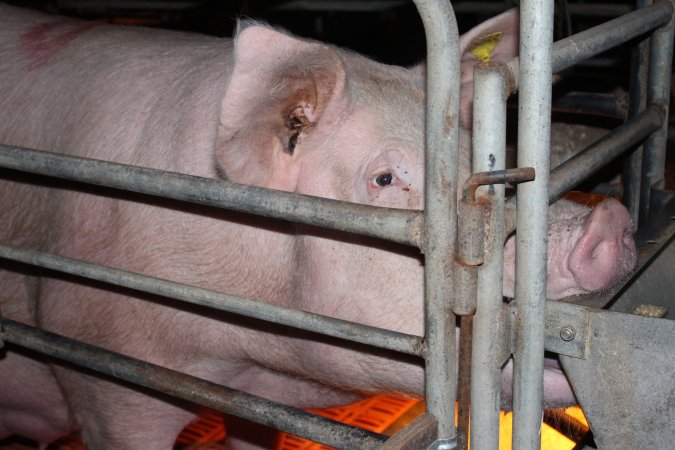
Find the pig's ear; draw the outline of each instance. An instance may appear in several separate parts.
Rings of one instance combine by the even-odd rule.
[[[217,139],[216,156],[222,172],[233,181],[289,191],[294,190],[299,172],[298,154],[303,140],[327,119],[331,104],[344,90],[344,70],[340,59],[334,49],[320,43],[298,39],[271,28],[254,23],[245,23],[240,28],[235,39],[234,60],[231,76],[223,98]]]
[[[471,128],[472,124],[473,78],[473,66],[484,57],[494,60],[507,61],[518,55],[519,45],[519,16],[518,9],[513,8],[480,24],[460,37],[461,69],[461,85],[460,118],[465,127]]]

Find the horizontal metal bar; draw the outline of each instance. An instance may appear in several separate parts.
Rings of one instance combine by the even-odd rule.
[[[0,258],[7,259],[115,285],[162,296],[185,302],[204,306],[317,333],[412,355],[423,356],[425,347],[421,337],[406,334],[355,323],[229,295],[206,289],[86,262],[74,259],[0,243]]]
[[[562,197],[568,191],[608,164],[614,159],[630,148],[638,144],[651,133],[659,128],[665,117],[661,109],[655,106],[651,106],[633,118],[628,122],[618,127],[593,144],[589,146],[567,161],[551,171],[549,191],[549,204],[553,203]],[[512,197],[507,200],[505,207],[505,230],[507,234],[515,230],[516,197]]]
[[[129,357],[7,319],[1,318],[2,336],[7,342],[29,349],[111,376],[213,409],[342,449],[352,449],[377,448],[385,441],[384,437],[368,431],[346,425],[259,397],[216,384],[199,378]]]
[[[374,237],[421,248],[423,219],[422,211],[382,208],[238,184],[231,182],[128,165],[0,144],[0,167],[145,194],[163,197],[192,203],[281,219]]]
[[[567,8],[570,14],[574,16],[587,17],[612,17],[632,11],[631,10],[631,5],[627,4],[595,3],[584,2],[580,4],[568,3]],[[481,1],[470,0],[466,1],[453,2],[453,8],[457,14],[479,14],[489,16],[493,16],[505,11],[511,2]]]
[[[557,73],[581,61],[627,42],[660,26],[668,23],[672,15],[672,6],[666,2],[656,2],[655,4],[645,7],[558,41],[553,44],[553,50],[552,69],[553,73]],[[512,82],[512,91],[518,90],[519,57],[509,61],[507,66],[511,74]]]
[[[585,114],[590,115],[594,115],[622,120],[626,119],[628,115],[628,101],[627,96],[623,95],[599,93],[575,92],[570,92],[567,94],[558,98],[553,101],[553,111]]]
[[[669,22],[673,12],[670,4],[663,2],[657,2],[650,6],[636,10],[627,14],[561,40],[554,43],[553,72],[557,73],[583,60],[607,50],[618,46],[634,38],[657,28]]]
[[[664,114],[656,107],[651,107],[636,116],[628,122],[616,128],[598,141],[585,149],[558,167],[551,172],[549,191],[549,202],[553,203],[572,188],[609,163],[628,149],[638,144],[661,126],[665,118]]]

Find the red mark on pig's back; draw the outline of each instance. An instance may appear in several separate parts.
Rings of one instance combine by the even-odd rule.
[[[81,22],[68,19],[62,19],[54,21],[48,22],[37,25],[30,28],[20,37],[20,50],[28,55],[29,59],[27,70],[32,71],[46,64],[51,57],[66,47],[79,37],[100,24],[100,22]]]

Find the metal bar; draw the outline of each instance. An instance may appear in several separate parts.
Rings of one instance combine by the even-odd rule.
[[[117,269],[51,254],[0,243],[0,258],[3,258],[78,276],[140,291],[159,295],[188,303],[195,304],[309,331],[374,346],[380,348],[420,356],[424,354],[424,345],[420,337],[382,329],[256,301],[233,296],[206,289]]]
[[[589,58],[609,49],[620,45],[636,37],[646,33],[668,22],[672,14],[672,6],[666,2],[659,2],[655,4],[630,13],[556,42],[553,45],[552,72],[557,73],[585,59]],[[519,78],[518,74],[519,58],[514,58],[507,64],[512,75],[513,85],[513,91],[518,90]]]
[[[434,441],[437,433],[437,421],[431,416],[423,413],[395,434],[382,446],[377,450],[414,450],[427,449],[430,443]]]
[[[648,47],[649,39],[645,37],[635,44],[631,50],[631,67],[629,83],[629,118],[634,117],[646,108],[647,102],[648,59],[649,55]],[[622,200],[629,212],[635,227],[639,227],[640,194],[641,190],[640,186],[642,170],[643,146],[639,146],[631,152],[624,162],[622,178],[624,191]],[[652,0],[635,0],[636,9],[645,7],[652,3]]]
[[[459,339],[458,372],[457,414],[457,450],[468,450],[469,446],[469,425],[471,398],[471,369],[472,347],[473,325],[473,315],[462,315],[460,318],[460,335]]]
[[[473,327],[473,337],[471,385],[471,420],[472,428],[470,448],[499,450],[499,415],[501,363],[495,357],[500,346],[499,315],[502,304],[503,253],[504,239],[504,185],[500,184],[481,189],[484,196],[490,197],[490,209],[488,223],[489,232],[485,244],[485,261],[478,271],[477,306]],[[473,171],[500,170],[505,167],[507,77],[505,67],[485,68],[478,66],[474,69],[474,106]]]
[[[420,247],[423,214],[419,211],[375,207],[238,184],[231,182],[134,166],[0,144],[0,167],[113,188],[157,196],[214,207],[255,214],[380,238],[407,245]]]
[[[516,275],[515,304],[517,308],[516,323],[520,326],[516,329],[514,354],[513,448],[539,450],[542,413],[544,345],[544,309],[546,293],[547,259],[549,158],[552,72],[553,2],[544,0],[523,0],[521,4],[520,37],[520,79],[518,135],[518,167],[534,167],[537,176],[533,182],[518,184]]]
[[[428,352],[425,371],[426,411],[439,421],[438,436],[446,448],[455,448],[456,438],[454,411],[456,396],[456,365],[455,317],[451,310],[453,280],[451,275],[454,263],[457,219],[456,215],[457,171],[459,132],[459,112],[460,70],[459,38],[455,16],[449,1],[415,0],[427,37],[426,152],[425,177],[425,284],[425,329]]]
[[[583,17],[612,17],[632,11],[630,5],[606,3],[591,3],[586,2],[579,4],[572,3],[567,5],[571,15]],[[453,2],[453,6],[457,14],[467,13],[493,16],[504,11],[516,2],[477,1],[471,0],[465,1]]]
[[[618,127],[599,140],[551,171],[549,190],[549,204],[552,204],[572,188],[582,182],[596,171],[608,164],[628,149],[644,140],[650,133],[659,128],[665,119],[662,108],[650,107],[626,123]],[[515,217],[517,201],[517,197],[512,197],[507,200],[506,206],[504,225],[506,233],[514,232],[516,225]]]
[[[670,7],[671,12],[671,19],[668,25],[654,31],[650,39],[650,54],[647,94],[647,103],[661,105],[664,109],[664,115],[668,117],[668,112],[670,89],[674,31],[674,20],[672,16],[673,0],[658,2]],[[652,189],[663,189],[664,184],[665,155],[668,127],[667,121],[664,121],[661,128],[648,138],[644,144],[642,175],[640,201],[640,221],[644,221],[649,217],[650,195]]]
[[[552,107],[553,111],[560,112],[568,112],[599,116],[623,120],[627,117],[627,99],[622,95],[599,93],[571,92],[563,96],[554,100]]]
[[[242,392],[176,371],[142,361],[6,319],[0,319],[3,329],[3,336],[6,341],[77,365],[207,407],[332,446],[344,449],[378,448],[382,443],[385,437],[355,427],[349,426],[259,397]]]
[[[561,197],[572,188],[580,183],[629,149],[640,143],[651,133],[660,128],[665,119],[660,108],[650,107],[636,116],[629,122],[620,126],[564,163],[553,170],[550,176],[549,203],[553,203]]]

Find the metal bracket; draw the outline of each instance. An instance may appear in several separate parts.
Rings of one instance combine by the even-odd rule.
[[[559,354],[585,360],[590,338],[590,315],[594,309],[577,305],[547,299],[545,307],[545,350]],[[499,357],[502,364],[513,354],[513,334],[516,311],[512,302],[508,308],[503,308],[500,323],[504,324],[502,332],[504,337],[502,340],[503,344]]]
[[[671,320],[651,318],[596,309],[592,309],[589,315],[592,337],[585,359],[572,358],[561,356],[560,360],[587,418],[591,424],[598,448],[606,449],[621,448],[671,448],[675,434],[675,410],[672,403],[675,398],[675,322]]]
[[[545,312],[545,349],[552,352],[576,358],[586,359],[590,333],[589,325],[590,323],[589,315],[592,309],[585,307],[559,301],[546,301]]]

